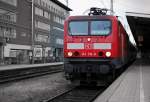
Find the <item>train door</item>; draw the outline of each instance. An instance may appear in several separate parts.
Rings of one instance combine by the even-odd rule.
[[[119,29],[121,41],[121,59],[122,63],[125,63],[125,39],[126,41],[125,37],[126,37],[124,32],[122,28],[122,25],[120,23]]]
[[[121,40],[122,38],[121,43],[121,52],[122,62],[124,62],[124,36],[122,32],[121,35]]]

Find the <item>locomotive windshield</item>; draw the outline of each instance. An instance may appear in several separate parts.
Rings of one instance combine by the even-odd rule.
[[[69,31],[70,35],[88,35],[88,21],[73,21],[69,23]]]
[[[72,35],[106,35],[110,34],[111,30],[111,21],[109,20],[103,20],[99,21],[98,20],[94,21],[71,21],[69,24],[69,34]]]
[[[108,35],[111,31],[111,22],[109,21],[92,21],[91,24],[91,35]]]

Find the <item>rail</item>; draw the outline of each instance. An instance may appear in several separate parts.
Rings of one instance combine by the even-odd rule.
[[[95,88],[91,87],[83,87],[79,86],[81,87],[76,87],[72,89],[60,94],[60,95],[54,97],[47,100],[40,101],[43,102],[91,102],[99,95],[103,92],[105,88],[103,87],[93,87]]]

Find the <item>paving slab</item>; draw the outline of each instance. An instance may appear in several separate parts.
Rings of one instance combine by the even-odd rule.
[[[130,66],[121,76],[117,79],[98,97],[96,99],[94,102],[150,102],[150,65],[144,65],[142,60],[138,60]]]
[[[41,67],[52,66],[59,65],[63,65],[63,62],[53,62],[55,63],[51,63],[37,64],[26,64],[16,65],[12,65],[0,66],[0,71],[9,70],[19,69],[28,68]]]

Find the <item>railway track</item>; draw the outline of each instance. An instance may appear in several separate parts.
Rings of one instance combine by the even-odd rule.
[[[29,69],[25,69],[21,70],[22,69],[18,70],[8,71],[9,72],[5,71],[0,72],[0,84],[13,81],[17,81],[18,80],[30,78],[40,76],[54,73],[61,72],[63,71],[62,66],[54,66],[56,67],[48,68],[42,68],[44,69],[40,68],[35,69],[37,68],[35,68],[31,69],[33,68]]]
[[[103,92],[105,88],[103,87],[78,87],[74,88],[57,96],[49,99],[47,100],[41,101],[44,102],[92,102],[97,96]]]

